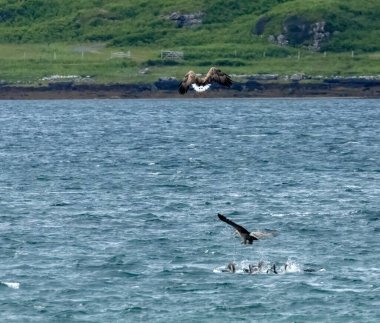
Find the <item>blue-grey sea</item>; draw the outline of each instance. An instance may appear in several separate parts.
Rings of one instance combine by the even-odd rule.
[[[206,99],[164,100],[0,101],[0,322],[349,322],[380,322],[380,100],[348,99]],[[251,231],[277,230],[278,236],[256,241],[251,245],[242,245],[231,227],[216,217],[220,212]],[[225,270],[231,261],[237,266],[235,274]],[[246,274],[247,267],[259,264],[260,270]],[[275,263],[277,275],[271,270]]]

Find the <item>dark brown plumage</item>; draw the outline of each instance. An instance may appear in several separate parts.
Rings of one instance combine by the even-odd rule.
[[[259,239],[254,236],[250,235],[250,232],[243,227],[230,220],[223,215],[219,213],[217,214],[218,218],[222,221],[234,227],[241,237],[242,239],[242,244],[252,244],[253,242],[253,240],[257,240]]]
[[[208,72],[205,77],[198,77],[193,71],[189,71],[185,76],[181,83],[180,81],[178,92],[181,94],[185,94],[188,90],[191,84],[197,91],[203,91],[207,90],[210,85],[215,82],[220,84],[224,86],[230,87],[232,85],[232,81],[230,76],[223,72],[219,69],[212,67]],[[197,87],[203,87],[199,90],[197,90]]]
[[[242,244],[252,244],[254,240],[257,240],[265,238],[273,237],[277,235],[277,231],[271,230],[267,230],[263,232],[260,231],[250,232],[243,227],[237,224],[223,215],[219,213],[217,215],[220,220],[234,227],[241,237],[242,239]]]

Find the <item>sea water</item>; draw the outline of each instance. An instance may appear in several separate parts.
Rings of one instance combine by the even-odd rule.
[[[247,100],[220,99],[216,100],[177,100],[4,101],[0,101],[0,322],[364,322],[378,322],[380,318],[380,101],[347,99]],[[231,227],[217,219],[219,212],[251,231],[277,230],[278,236],[243,246]],[[248,275],[244,268],[262,263],[264,269]],[[235,262],[237,270],[234,274],[225,270],[229,262]],[[278,274],[270,270],[274,263]]]

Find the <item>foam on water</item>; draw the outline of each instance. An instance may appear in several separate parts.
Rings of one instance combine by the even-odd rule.
[[[287,260],[284,264],[269,261],[265,260],[261,260],[257,262],[251,261],[246,259],[238,262],[232,262],[235,267],[235,273],[240,274],[277,274],[296,273],[303,272],[307,272],[326,271],[322,268],[318,269],[319,270],[309,268],[303,269],[303,266],[292,260]],[[228,268],[228,264],[223,266],[219,266],[213,269],[213,273],[229,273],[232,271]],[[253,272],[249,272],[249,267],[250,265],[255,267]],[[276,273],[275,273],[273,269],[275,264]]]
[[[287,273],[294,273],[301,272],[301,266],[297,263],[290,259],[288,259],[284,265],[283,268],[282,272]]]
[[[20,283],[16,282],[8,282],[0,281],[0,285],[4,285],[10,288],[15,289],[19,289],[20,287]]]

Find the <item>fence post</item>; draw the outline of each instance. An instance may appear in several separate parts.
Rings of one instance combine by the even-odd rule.
[[[161,50],[161,60],[169,59],[170,60],[180,60],[184,58],[184,53],[181,51],[177,51]]]

